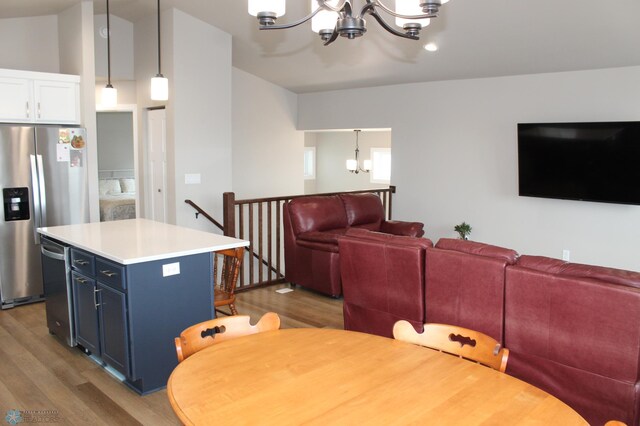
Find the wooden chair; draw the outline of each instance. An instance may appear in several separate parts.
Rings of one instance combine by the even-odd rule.
[[[269,312],[264,314],[255,326],[250,325],[250,317],[245,315],[223,317],[199,323],[189,327],[182,332],[179,337],[175,338],[175,344],[178,361],[180,362],[202,349],[215,344],[231,339],[243,336],[268,331],[280,329],[280,317],[275,313]]]
[[[605,426],[627,426],[626,423],[620,421],[614,420],[610,420],[605,423]]]
[[[468,359],[502,372],[506,370],[509,352],[507,348],[502,348],[499,342],[482,333],[464,328],[450,325],[430,323],[424,324],[424,330],[422,334],[416,332],[413,326],[404,319],[395,323],[393,330],[393,335],[395,339],[427,347]]]
[[[242,266],[244,251],[244,247],[224,250],[213,253],[214,294],[214,306],[216,311],[229,316],[229,314],[217,308],[228,305],[232,315],[238,315],[234,302],[236,298],[235,291],[238,279],[239,271]]]

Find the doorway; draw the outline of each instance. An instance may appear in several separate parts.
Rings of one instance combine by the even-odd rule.
[[[97,130],[98,161],[100,216],[100,221],[106,221],[139,218],[139,176],[137,164],[137,130],[136,105],[122,105],[112,109],[101,109],[96,112]]]

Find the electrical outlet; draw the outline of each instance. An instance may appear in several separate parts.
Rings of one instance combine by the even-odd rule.
[[[570,261],[570,250],[566,249],[563,249],[562,258],[565,261]]]
[[[166,264],[162,265],[163,273],[163,277],[165,277],[175,275],[179,275],[180,273],[180,263],[178,262],[174,262],[176,263]]]

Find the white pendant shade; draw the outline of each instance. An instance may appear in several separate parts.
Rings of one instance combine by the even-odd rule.
[[[346,166],[347,170],[352,171],[358,170],[357,169],[357,161],[353,159],[350,159],[346,161]]]
[[[102,90],[101,95],[101,104],[106,107],[113,107],[117,105],[117,89],[109,86],[105,86]]]
[[[312,19],[312,31],[318,33],[322,30],[329,30],[333,31],[336,25],[337,20],[339,16],[337,12],[330,11],[326,10],[320,10]],[[317,0],[311,0],[311,11],[316,10],[319,6]],[[340,0],[332,0],[327,2],[330,6],[336,6]]]
[[[271,12],[275,13],[277,17],[283,16],[285,14],[286,6],[286,0],[248,0],[248,13],[253,16],[257,16],[261,12]]]
[[[424,14],[420,5],[420,1],[416,0],[395,0],[396,6],[395,12],[400,14],[407,15],[420,15]],[[421,25],[421,27],[425,27],[430,24],[430,19],[419,19],[411,20],[403,18],[396,17],[395,20],[397,26],[402,27],[407,24],[417,23]],[[448,0],[446,0],[441,2],[444,4]]]
[[[160,101],[164,101],[168,100],[168,79],[160,75],[151,78],[150,95],[152,100]]]
[[[370,171],[372,168],[372,161],[370,160],[364,160],[363,162],[363,166],[365,171]]]

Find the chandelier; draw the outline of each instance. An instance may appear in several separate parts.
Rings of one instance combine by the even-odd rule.
[[[359,12],[354,9],[355,0],[310,0],[311,8],[310,14],[296,21],[286,24],[279,25],[275,24],[277,18],[285,14],[286,0],[248,0],[248,13],[258,18],[260,30],[286,29],[298,26],[310,20],[312,21],[312,30],[319,34],[325,46],[332,43],[340,36],[351,39],[363,36],[366,31],[366,25],[365,16],[370,15],[387,31],[396,36],[415,40],[419,39],[420,30],[429,24],[431,18],[436,18],[441,6],[450,0],[395,0],[396,9],[389,8],[383,4],[382,0],[363,0],[363,4]],[[401,30],[395,28],[386,21],[379,12],[395,17],[395,23]]]
[[[353,173],[357,174],[360,172],[369,173],[372,167],[371,160],[364,160],[363,167],[360,166],[359,157],[359,151],[358,138],[360,130],[353,130],[356,134],[356,140],[355,159],[347,159],[346,164],[347,170]]]

